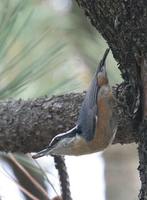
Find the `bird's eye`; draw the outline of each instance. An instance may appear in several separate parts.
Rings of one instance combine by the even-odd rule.
[[[53,138],[50,143],[49,146],[53,146],[59,142],[60,141],[60,137],[57,136]]]

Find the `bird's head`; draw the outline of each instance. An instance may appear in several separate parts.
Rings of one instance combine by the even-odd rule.
[[[47,155],[82,155],[86,153],[88,154],[90,150],[87,145],[87,143],[83,136],[79,134],[81,133],[80,132],[77,126],[75,127],[69,131],[64,133],[59,134],[52,139],[48,147],[45,149],[41,151],[34,155],[33,156],[34,159]]]

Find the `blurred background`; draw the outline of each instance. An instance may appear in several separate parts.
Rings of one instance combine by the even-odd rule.
[[[49,96],[86,90],[93,74],[107,46],[105,41],[91,25],[82,12],[72,0],[0,0],[0,99],[15,98],[22,98],[23,99],[34,98],[45,95]],[[66,162],[70,178],[72,196],[74,200],[87,200],[91,199],[96,200],[123,200],[136,199],[140,185],[137,169],[138,163],[136,145],[132,144],[130,145],[114,145],[110,147],[103,153],[77,157],[66,157]],[[31,199],[48,199],[47,195],[51,198],[60,194],[58,178],[52,157],[46,157],[33,161],[30,155],[14,155],[1,153],[0,162],[0,199],[12,200]],[[117,64],[114,60],[112,54],[110,54],[107,61],[107,70],[111,85],[121,82],[120,74],[117,68]]]

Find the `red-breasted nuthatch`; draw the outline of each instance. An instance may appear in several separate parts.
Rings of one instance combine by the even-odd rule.
[[[64,133],[59,134],[54,137],[47,148],[37,153],[33,158],[38,158],[49,154],[52,155],[80,155],[92,153],[104,150],[112,141],[115,135],[116,129],[117,128],[116,121],[113,116],[112,108],[113,102],[113,98],[111,90],[109,84],[106,71],[106,59],[110,49],[107,49],[100,63],[92,81],[88,91],[87,92],[81,108],[77,124],[74,128]]]

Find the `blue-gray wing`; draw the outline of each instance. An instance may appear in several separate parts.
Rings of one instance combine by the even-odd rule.
[[[96,116],[98,119],[98,117],[97,98],[99,89],[99,87],[97,79],[97,74],[101,71],[102,67],[105,67],[105,61],[109,51],[109,49],[107,49],[102,59],[94,76],[89,88],[87,92],[84,100],[82,104],[78,120],[77,124],[80,131],[80,133],[85,139],[89,141],[93,139],[95,132],[96,120]]]
[[[96,118],[98,110],[97,109],[97,103],[96,105],[97,100],[97,96],[99,88],[98,86],[96,77],[95,76],[91,84],[89,89],[86,94],[85,98],[82,104],[78,120],[78,124],[77,124],[79,129],[80,129],[81,134],[85,139],[89,141],[92,140],[93,136],[94,136],[94,132],[96,123]]]

